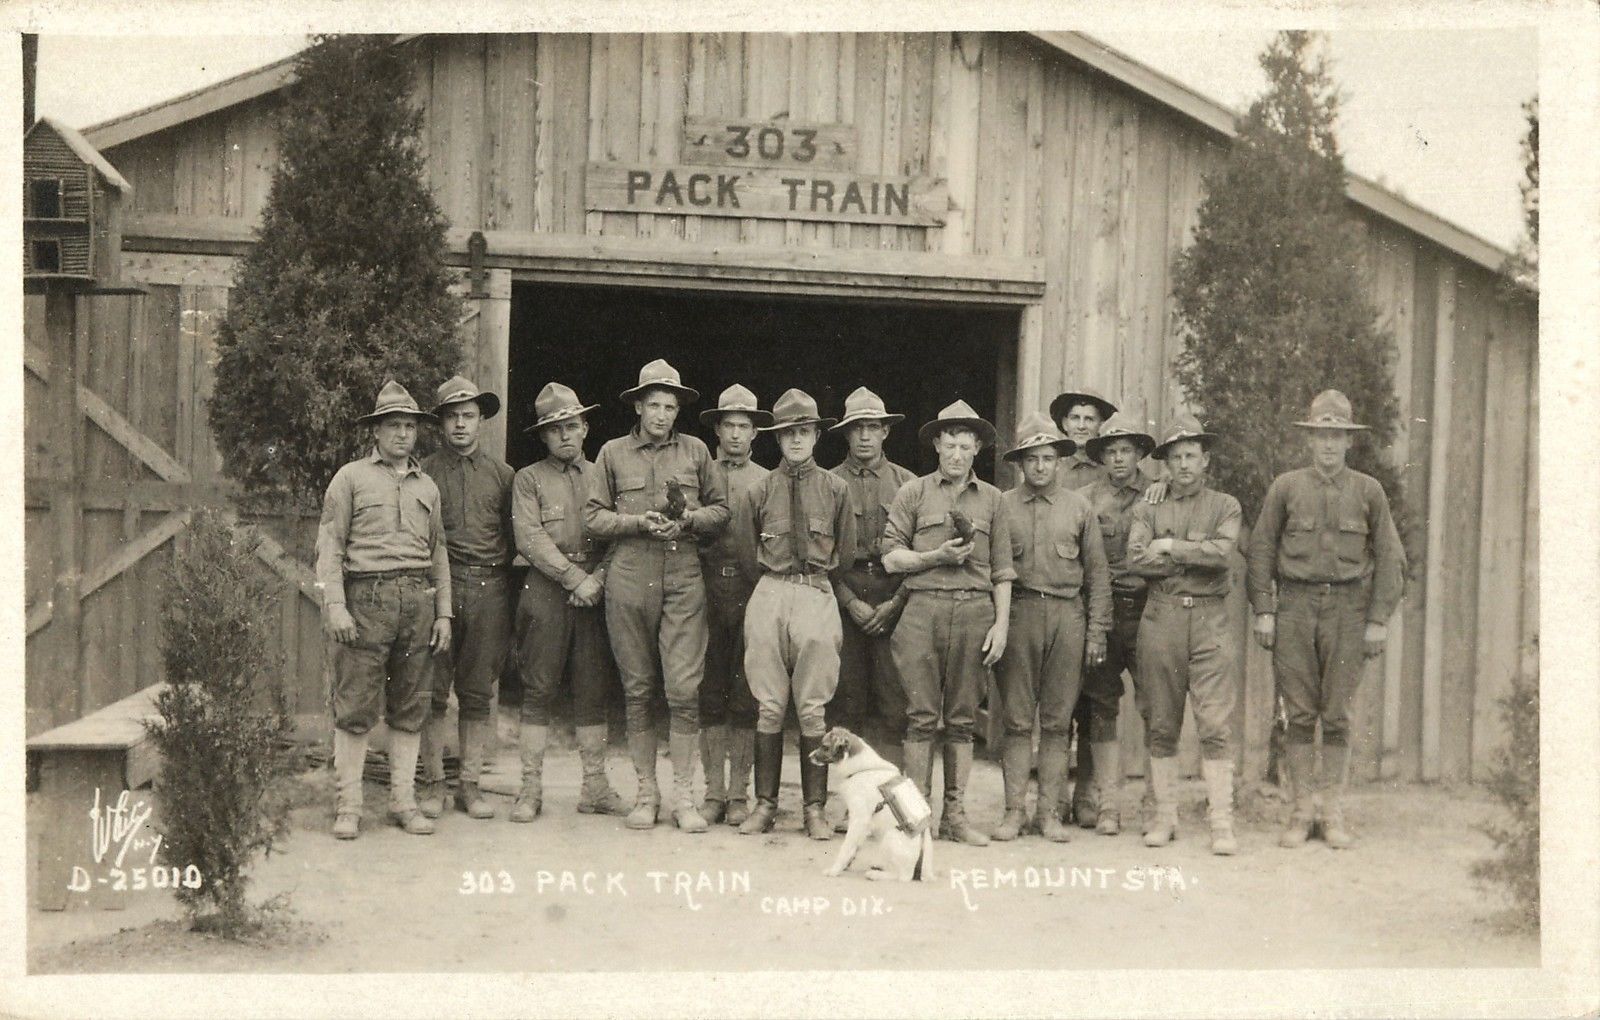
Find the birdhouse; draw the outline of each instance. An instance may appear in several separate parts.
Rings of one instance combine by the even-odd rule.
[[[29,291],[41,289],[45,280],[67,281],[87,287],[114,287],[120,282],[120,204],[131,195],[131,185],[75,130],[50,117],[43,117],[27,130],[24,141],[23,188],[24,282]]]

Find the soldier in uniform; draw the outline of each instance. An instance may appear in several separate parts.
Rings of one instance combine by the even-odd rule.
[[[1148,700],[1137,672],[1137,634],[1146,599],[1147,580],[1127,568],[1126,545],[1134,504],[1152,481],[1137,466],[1156,446],[1155,438],[1120,416],[1113,416],[1087,444],[1089,457],[1104,468],[1103,477],[1079,491],[1087,498],[1097,517],[1110,572],[1112,621],[1102,662],[1087,665],[1081,704],[1089,705],[1088,740],[1099,788],[1092,799],[1098,808],[1096,830],[1103,835],[1119,834],[1120,748],[1117,729],[1125,670],[1133,679],[1136,706],[1147,730],[1149,715]],[[1153,802],[1147,753],[1145,769],[1147,789]]]
[[[431,418],[401,385],[391,380],[380,390],[372,413],[358,419],[357,425],[372,425],[374,452],[339,468],[326,490],[318,534],[317,582],[322,594],[325,633],[334,641],[332,696],[336,785],[335,838],[352,839],[358,836],[362,802],[362,778],[369,733],[381,712],[390,730],[390,816],[410,834],[430,835],[435,827],[417,808],[414,783],[422,729],[427,717],[434,655],[450,649],[452,605],[449,562],[437,486],[412,456],[419,421]]]
[[[962,795],[970,773],[977,704],[987,673],[1004,655],[1009,624],[1011,587],[1015,576],[1010,532],[999,489],[977,478],[972,467],[982,444],[995,442],[995,429],[964,401],[956,401],[919,429],[919,439],[939,453],[939,469],[904,484],[891,504],[886,523],[883,560],[887,572],[907,575],[908,601],[891,640],[892,653],[908,694],[908,725],[904,748],[905,770],[926,798],[931,786],[931,743],[942,714],[944,721],[944,803],[939,835],[974,845],[987,845],[989,837],[969,824]]]
[[[741,571],[731,529],[700,546],[707,594],[708,634],[705,674],[700,687],[701,753],[707,789],[701,812],[709,824],[741,825],[748,816],[748,787],[754,754],[756,708],[744,667],[744,619],[753,584]],[[771,413],[758,409],[756,394],[737,383],[722,391],[717,407],[702,411],[699,419],[718,436],[715,470],[731,512],[743,490],[767,477],[768,471],[750,458],[757,425],[771,424]]]
[[[587,412],[599,405],[583,405],[573,389],[556,382],[546,383],[534,402],[535,421],[528,431],[537,433],[548,455],[515,473],[511,513],[516,546],[530,565],[517,610],[517,662],[523,688],[520,728],[521,784],[509,817],[512,822],[533,822],[542,809],[542,765],[547,744],[550,706],[565,674],[572,682],[575,730],[583,776],[578,812],[623,815],[627,809],[610,785],[605,770],[607,698],[617,682],[601,604],[605,591],[606,542],[584,532],[582,512],[597,468],[583,456]]]
[[[606,624],[626,696],[629,750],[639,782],[636,802],[625,823],[632,829],[650,829],[657,821],[661,796],[656,779],[656,732],[650,718],[651,697],[659,670],[670,715],[669,750],[673,767],[673,819],[680,830],[699,834],[708,828],[693,799],[692,788],[699,737],[698,689],[703,675],[707,641],[704,581],[696,542],[716,537],[727,525],[729,510],[708,449],[701,440],[674,428],[682,403],[696,399],[699,392],[682,384],[677,370],[659,358],[640,369],[638,385],[619,395],[633,406],[640,421],[627,435],[610,440],[600,449],[585,511],[586,533],[613,543],[605,591]]]
[[[1288,720],[1285,761],[1296,799],[1292,816],[1279,844],[1292,849],[1306,843],[1316,822],[1315,797],[1319,784],[1323,790],[1321,834],[1331,848],[1349,848],[1355,841],[1344,820],[1341,802],[1349,771],[1348,711],[1362,677],[1364,660],[1382,654],[1388,622],[1402,594],[1406,561],[1385,493],[1376,479],[1348,468],[1345,460],[1355,434],[1367,427],[1353,423],[1350,402],[1342,392],[1328,389],[1314,397],[1307,420],[1294,423],[1306,430],[1312,465],[1279,475],[1269,487],[1249,548],[1247,584],[1259,644],[1272,650],[1276,683]],[[1314,730],[1321,721],[1322,776],[1315,775]]]
[[[1238,850],[1232,827],[1233,765],[1230,724],[1241,676],[1232,654],[1224,599],[1231,587],[1228,557],[1236,545],[1242,517],[1237,499],[1206,486],[1209,450],[1215,438],[1191,418],[1181,418],[1151,454],[1165,462],[1169,477],[1167,498],[1159,504],[1136,503],[1127,541],[1128,568],[1149,579],[1149,593],[1137,636],[1139,674],[1146,682],[1150,710],[1149,739],[1157,817],[1143,839],[1147,847],[1165,846],[1177,835],[1177,746],[1187,697],[1193,710],[1201,744],[1202,768],[1207,790],[1213,854],[1231,854]]]
[[[1050,404],[1050,417],[1064,434],[1076,444],[1076,453],[1064,460],[1061,469],[1061,485],[1071,490],[1082,490],[1102,479],[1105,468],[1088,453],[1087,445],[1099,432],[1103,424],[1118,412],[1117,406],[1099,392],[1087,387],[1080,387],[1057,395]],[[1080,691],[1072,716],[1072,729],[1076,735],[1076,758],[1070,806],[1063,816],[1085,828],[1097,827],[1098,818],[1097,781],[1092,750],[1094,695],[1087,682]]]
[[[891,635],[907,600],[902,576],[888,574],[882,563],[883,534],[887,511],[900,487],[916,477],[911,471],[886,459],[882,449],[892,427],[905,416],[887,412],[883,400],[870,390],[860,386],[846,398],[843,417],[828,431],[842,434],[847,446],[847,457],[831,471],[846,481],[856,522],[857,548],[844,551],[843,630],[839,687],[829,707],[830,725],[838,724],[862,735],[887,760],[897,767],[904,765],[902,747],[906,725],[906,695],[890,649]],[[870,718],[877,725],[869,734],[867,724]]]
[[[1048,840],[1066,842],[1070,832],[1056,814],[1067,768],[1068,725],[1085,664],[1096,665],[1103,661],[1111,618],[1110,583],[1098,519],[1084,496],[1059,484],[1061,458],[1072,455],[1076,445],[1037,412],[1021,422],[1014,447],[1003,458],[1021,467],[1024,483],[1004,493],[1004,511],[1010,526],[1016,580],[1012,587],[1012,613],[1005,653],[998,666],[1006,734],[1002,757],[1006,812],[992,838],[1003,841],[1016,840],[1026,826],[1026,790],[1032,766],[1032,736],[1036,715],[1040,731],[1039,774],[1036,827]]]
[[[842,633],[838,602],[843,551],[856,549],[855,520],[845,482],[816,465],[813,454],[820,428],[832,421],[818,417],[816,401],[801,390],[789,389],[774,403],[773,424],[760,430],[775,433],[783,459],[778,468],[742,492],[733,514],[732,531],[746,577],[757,579],[745,619],[745,669],[759,712],[755,749],[756,805],[739,830],[743,835],[769,832],[776,818],[783,751],[783,727],[787,706],[793,700],[800,725],[800,759],[804,828],[811,839],[828,840],[833,833],[825,817],[828,768],[811,760],[826,730],[824,711],[837,686]]]
[[[496,689],[510,641],[509,570],[513,556],[510,528],[511,467],[480,448],[481,423],[499,413],[501,404],[497,394],[480,391],[472,381],[458,375],[438,387],[434,412],[442,427],[445,446],[423,460],[422,469],[438,485],[450,564],[453,607],[453,647],[441,658],[433,681],[430,717],[423,730],[422,751],[425,787],[417,802],[424,816],[437,819],[444,809],[443,749],[447,738],[448,699],[453,687],[457,697],[460,768],[457,805],[473,819],[493,819],[494,808],[480,793],[479,781],[486,754],[492,757],[495,743],[491,717]]]

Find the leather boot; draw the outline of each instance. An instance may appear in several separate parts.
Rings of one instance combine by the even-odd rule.
[[[548,741],[548,726],[523,723],[520,729],[521,784],[509,816],[510,822],[525,823],[534,821],[542,811],[542,764]]]
[[[673,801],[672,816],[677,828],[686,833],[703,833],[709,830],[708,824],[698,811],[693,796],[694,775],[699,746],[699,733],[671,731],[669,735],[669,753],[673,774]]]
[[[1177,835],[1177,799],[1178,763],[1176,757],[1151,759],[1150,777],[1155,796],[1155,811],[1151,828],[1144,833],[1143,842],[1146,847],[1166,847]]]
[[[953,743],[946,741],[944,748],[944,810],[940,826],[940,834],[945,838],[975,846],[988,846],[990,837],[971,826],[967,819],[964,806],[964,794],[972,763],[972,743]]]
[[[1238,844],[1233,830],[1232,819],[1234,791],[1233,786],[1234,767],[1232,760],[1217,760],[1203,759],[1202,771],[1207,790],[1208,802],[1208,819],[1211,831],[1211,852],[1216,855],[1231,855],[1238,852]]]
[[[1088,736],[1088,726],[1080,724],[1078,732],[1077,751],[1077,773],[1074,780],[1071,810],[1073,819],[1079,827],[1088,829],[1096,827],[1098,811],[1096,792],[1095,762]]]
[[[724,724],[702,727],[700,738],[701,761],[704,772],[706,789],[700,812],[707,824],[719,824],[725,819],[727,800],[727,787],[724,770],[728,747],[728,728]]]
[[[1120,811],[1119,798],[1122,776],[1120,761],[1120,742],[1113,740],[1091,744],[1091,755],[1094,762],[1094,774],[1096,778],[1098,806],[1096,832],[1102,835],[1114,836],[1120,834]]]
[[[1324,743],[1322,751],[1323,759],[1323,796],[1322,833],[1324,841],[1331,849],[1347,849],[1353,846],[1355,839],[1345,822],[1343,811],[1343,795],[1347,786],[1351,751],[1347,745],[1331,746]]]
[[[1310,837],[1316,822],[1314,770],[1315,766],[1315,745],[1311,743],[1288,743],[1285,747],[1282,765],[1288,776],[1293,804],[1292,814],[1287,825],[1280,835],[1279,846],[1292,849],[1302,847]]]
[[[605,724],[576,726],[576,735],[583,775],[582,785],[577,811],[584,814],[627,815],[628,808],[609,783],[605,767],[607,728]]]
[[[822,735],[806,736],[802,734],[799,742],[804,828],[810,838],[824,841],[832,839],[832,828],[827,822],[825,814],[829,766],[825,764],[814,764],[810,759],[810,753],[821,747]]]
[[[426,835],[434,833],[434,824],[418,810],[415,798],[415,777],[420,750],[421,734],[391,730],[389,750],[390,764],[390,818],[409,834]]]
[[[658,819],[660,799],[660,793],[657,781],[657,741],[656,732],[653,727],[628,734],[628,747],[637,778],[637,791],[635,804],[625,821],[626,827],[641,830],[653,828]]]
[[[1070,841],[1072,830],[1061,820],[1059,807],[1062,793],[1066,786],[1069,744],[1065,734],[1041,734],[1038,756],[1039,791],[1036,807],[1035,827],[1049,841],[1061,843]]]
[[[1005,738],[1002,755],[1002,769],[1004,786],[1005,810],[1002,821],[992,834],[992,838],[997,841],[1012,841],[1018,838],[1026,823],[1026,793],[1032,757],[1031,734],[1014,735],[1009,733]]]
[[[333,747],[336,788],[335,817],[332,833],[338,839],[354,839],[358,837],[363,797],[363,775],[369,734],[354,734],[335,727]]]
[[[422,728],[420,757],[423,764],[423,782],[417,792],[417,807],[429,819],[439,818],[443,813],[445,805],[445,775],[443,761],[443,751],[448,730],[448,720],[444,712],[435,712],[431,710]]]
[[[932,804],[931,792],[932,746],[931,741],[918,741],[906,740],[903,745],[903,749],[905,765],[903,771],[914,783],[925,800]]]
[[[749,815],[749,788],[751,771],[754,757],[755,732],[754,727],[729,726],[728,757],[728,799],[725,820],[729,825],[736,827],[742,825]]]
[[[1146,728],[1146,744],[1143,755],[1144,782],[1140,806],[1140,832],[1147,831],[1153,823],[1155,800],[1151,768],[1150,764],[1151,760],[1148,747],[1148,728]]]
[[[493,805],[481,795],[479,780],[492,735],[490,719],[461,719],[458,726],[461,754],[461,768],[457,805],[473,819],[484,820],[492,819],[495,813]]]
[[[757,800],[754,808],[738,830],[742,835],[759,834],[769,832],[775,823],[780,785],[783,750],[783,733],[756,732],[754,739],[754,790]]]

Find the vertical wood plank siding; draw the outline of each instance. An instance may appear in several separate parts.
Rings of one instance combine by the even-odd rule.
[[[434,194],[453,226],[714,244],[915,251],[1042,258],[1048,285],[1000,356],[1017,375],[1001,403],[1008,421],[1075,383],[1119,393],[1123,411],[1156,427],[1182,403],[1169,366],[1182,345],[1170,296],[1172,257],[1191,239],[1207,173],[1225,159],[1225,142],[1182,116],[1018,33],[442,35],[410,42]],[[1531,304],[1507,302],[1490,274],[1391,222],[1358,209],[1369,234],[1367,273],[1381,324],[1397,338],[1393,370],[1404,421],[1391,451],[1411,502],[1408,536],[1416,560],[1386,656],[1370,666],[1355,717],[1356,770],[1364,777],[1463,778],[1480,776],[1504,738],[1496,704],[1514,670],[1533,667],[1537,631],[1537,332]],[[854,125],[861,173],[944,177],[951,205],[943,227],[898,227],[584,211],[584,163],[591,158],[675,162],[684,116],[775,118]],[[203,413],[209,347],[226,295],[222,289],[156,286],[132,320],[94,323],[83,364],[90,386],[207,481],[217,476]],[[277,158],[271,94],[116,147],[106,154],[134,185],[136,212],[258,219]],[[158,565],[154,557],[86,600],[84,622],[90,662],[92,696],[109,698],[156,664],[146,616]],[[1245,644],[1241,752],[1247,769],[1260,772],[1273,708],[1269,657]],[[84,511],[83,556],[110,554],[154,511]],[[303,599],[281,617],[291,670],[321,672],[315,609]],[[28,604],[50,595],[46,511],[37,500],[29,508]],[[119,447],[89,430],[86,452],[100,481],[145,478]],[[27,413],[30,473],[44,470],[48,386],[30,376]],[[479,343],[503,346],[502,298],[481,319]],[[27,336],[42,346],[42,305],[30,298]],[[1137,733],[1128,734],[1124,763],[1138,772],[1142,756]],[[29,731],[49,712],[29,685]],[[484,350],[476,360],[504,373],[504,354]],[[30,669],[38,660],[44,630],[29,639]],[[146,379],[141,403],[131,405],[133,377]]]

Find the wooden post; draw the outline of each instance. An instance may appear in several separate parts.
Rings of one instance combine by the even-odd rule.
[[[1444,648],[1443,633],[1447,594],[1444,589],[1446,545],[1444,510],[1451,496],[1448,472],[1451,420],[1451,399],[1454,357],[1456,278],[1454,266],[1447,262],[1439,266],[1434,369],[1434,404],[1430,434],[1430,479],[1427,512],[1429,520],[1427,548],[1424,639],[1424,667],[1422,681],[1422,779],[1433,782],[1441,777],[1441,740]]]
[[[472,380],[482,389],[499,395],[504,403],[509,401],[509,347],[510,313],[512,283],[510,270],[494,269],[488,271],[486,279],[487,297],[480,299],[477,320],[477,370],[479,377]],[[507,455],[506,413],[502,413],[484,423],[481,439],[483,449],[503,461]]]
[[[46,326],[49,345],[51,420],[50,454],[52,487],[51,510],[54,542],[51,653],[46,675],[58,692],[52,707],[53,725],[82,716],[85,711],[82,662],[80,589],[82,581],[80,538],[82,530],[82,501],[80,470],[82,460],[79,391],[77,295],[62,285],[50,285],[46,292]]]

